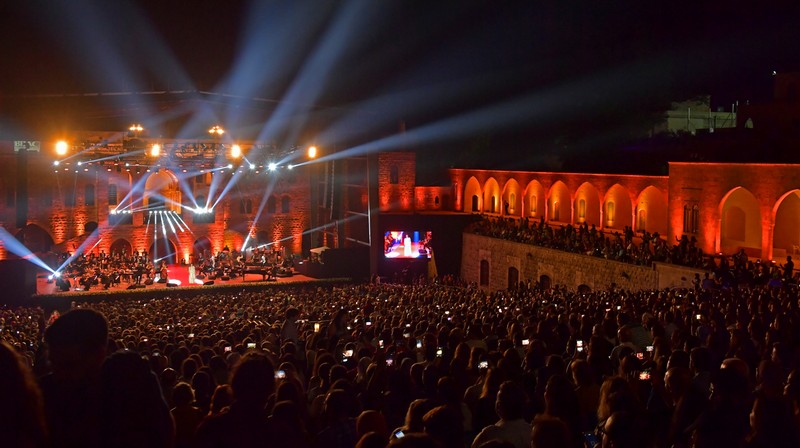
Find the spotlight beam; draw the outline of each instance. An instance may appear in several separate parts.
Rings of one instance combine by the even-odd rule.
[[[10,252],[52,273],[56,272],[12,235],[4,228],[0,226],[0,239],[2,242],[4,247]]]
[[[170,212],[167,216],[171,223],[174,221],[175,225],[177,225],[177,226],[181,232],[185,232],[185,230],[177,219],[175,219],[176,214],[173,210],[173,212]],[[173,227],[173,231],[174,233],[174,229]]]
[[[179,214],[175,214],[175,218],[181,223],[182,223],[185,227],[190,233],[190,234],[194,235],[193,231],[191,229],[188,225]]]
[[[70,257],[62,263],[56,271],[60,272],[64,267],[68,265],[79,256],[82,254],[91,240],[99,235],[99,226],[86,238]],[[98,241],[93,247],[95,247],[99,240]]]
[[[263,195],[260,204],[253,221],[253,224],[249,230],[248,235],[252,233],[261,216],[266,205],[277,181],[277,177],[271,177]]]
[[[170,218],[170,213],[168,212],[165,216],[166,220],[168,223],[170,227],[173,234],[177,234],[174,226],[171,219]]]
[[[305,124],[308,113],[326,86],[329,75],[348,48],[348,44],[353,40],[357,32],[362,29],[370,13],[374,13],[368,5],[360,2],[349,2],[337,12],[337,16],[323,36],[285,96],[258,136],[257,140],[262,141],[273,135],[277,134],[279,129],[289,128],[289,141],[293,140],[299,131]]]

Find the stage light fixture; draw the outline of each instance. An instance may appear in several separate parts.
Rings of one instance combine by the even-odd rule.
[[[250,163],[249,166],[250,169],[253,170],[256,168],[256,165],[252,163]]]
[[[144,129],[141,124],[139,124],[137,123],[130,126],[129,130],[135,133],[142,132]]]
[[[56,154],[62,156],[67,154],[68,150],[68,145],[66,141],[61,140],[56,143],[55,148]]]
[[[153,157],[160,157],[161,145],[157,143],[154,143],[151,148],[150,155]]]
[[[242,153],[241,148],[238,144],[234,144],[231,148],[231,154],[230,154],[232,158],[237,159],[242,156]]]
[[[309,159],[313,159],[317,157],[317,150],[316,146],[310,146],[307,151],[307,155]]]
[[[226,131],[220,126],[216,125],[209,129],[209,133],[213,135],[219,136],[223,135]]]
[[[77,164],[79,166],[81,166],[83,163],[84,162],[78,161]]]
[[[233,168],[233,164],[228,164],[227,167],[228,169],[232,169]]]
[[[292,170],[294,167],[294,165],[290,164],[286,167],[290,170]]]
[[[54,167],[55,166],[59,166],[60,164],[61,163],[57,160],[53,162]]]
[[[271,171],[275,171],[277,168],[277,164],[273,162],[272,162],[268,164],[268,169]]]

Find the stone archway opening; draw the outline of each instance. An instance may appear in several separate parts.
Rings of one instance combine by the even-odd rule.
[[[589,226],[594,225],[600,228],[600,195],[597,189],[591,184],[587,182],[582,184],[576,193],[574,204],[575,215],[574,224],[580,224],[587,223]]]
[[[605,228],[620,230],[633,225],[632,221],[633,217],[631,197],[627,189],[618,184],[614,184],[607,192],[604,202],[604,210],[603,223]]]
[[[737,187],[729,192],[722,200],[720,206],[720,251],[727,254],[734,253],[741,249],[745,249],[746,254],[753,256],[761,256],[762,238],[761,213],[758,201],[750,191],[741,187]]]
[[[206,237],[200,237],[193,242],[193,246],[192,255],[193,262],[197,262],[202,259],[206,257],[206,255],[213,255],[212,250],[212,245],[210,239]]]
[[[35,224],[29,224],[16,233],[15,237],[19,241],[29,250],[33,253],[40,254],[49,252],[54,244],[53,240],[49,233],[41,227]]]
[[[547,275],[541,275],[539,278],[539,284],[542,289],[546,290],[551,288],[552,282],[551,278]]]
[[[668,221],[667,213],[668,205],[663,193],[654,186],[649,186],[640,193],[637,201],[636,210],[636,231],[646,231],[652,233],[658,233],[662,236],[667,235]]]
[[[516,290],[519,285],[519,270],[515,267],[508,267],[507,284],[507,290]]]
[[[177,263],[177,255],[178,257],[176,246],[173,242],[166,238],[159,238],[150,246],[149,253],[150,257],[153,259],[155,264],[158,265],[163,261],[168,265],[173,265]]]
[[[464,212],[469,213],[477,213],[481,212],[481,208],[480,199],[482,196],[481,188],[479,183],[475,177],[470,177],[466,184],[464,195],[465,201],[464,208]]]
[[[162,169],[157,172],[150,174],[145,183],[145,188],[143,200],[143,205],[149,210],[167,210],[181,213],[181,191],[177,176],[171,170]]]
[[[793,190],[783,195],[776,203],[774,209],[774,227],[772,247],[773,253],[773,258],[784,258],[789,255],[800,256],[800,190]]]
[[[570,192],[566,185],[562,181],[558,181],[551,187],[548,199],[548,220],[554,222],[567,223],[571,222],[571,207]]]
[[[128,258],[132,253],[132,245],[128,240],[120,238],[113,242],[110,248],[110,255],[114,256],[118,254]]]
[[[502,213],[500,201],[501,194],[498,182],[493,178],[489,178],[484,185],[484,192],[483,203],[484,205],[483,212],[497,214]]]

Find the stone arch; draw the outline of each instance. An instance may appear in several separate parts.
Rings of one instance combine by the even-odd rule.
[[[167,265],[171,265],[176,264],[178,255],[176,246],[172,241],[167,238],[158,238],[150,245],[149,254],[156,263],[160,263],[161,261],[165,261]]]
[[[15,238],[29,250],[34,253],[42,253],[49,252],[54,243],[53,239],[45,229],[35,224],[27,224],[26,226],[16,233]]]
[[[276,196],[273,195],[268,198],[267,205],[267,213],[270,214],[275,214],[276,212],[276,208],[277,200]]]
[[[494,177],[490,177],[484,184],[483,209],[483,213],[501,213],[502,209],[500,198],[501,198],[500,188],[498,183]]]
[[[145,182],[145,189],[143,199],[143,205],[149,210],[162,209],[173,211],[180,213],[181,209],[181,192],[178,177],[170,170],[162,169],[157,172],[151,173]]]
[[[599,227],[601,226],[600,194],[595,186],[588,182],[584,182],[576,192],[573,206],[574,214],[574,223],[579,224],[585,223]]]
[[[231,229],[225,229],[223,237],[223,248],[226,247],[232,250],[240,248],[243,246],[245,237],[241,232]]]
[[[772,218],[774,225],[773,238],[772,245],[773,257],[781,257],[787,255],[796,254],[800,253],[800,190],[796,189],[784,194],[777,200],[773,208],[773,214]]]
[[[121,238],[116,240],[111,244],[110,249],[110,255],[120,254],[126,257],[132,255],[132,246],[130,242],[123,238]]]
[[[724,253],[733,253],[742,248],[752,254],[761,254],[762,240],[761,214],[758,200],[750,191],[742,187],[736,187],[728,192],[721,201],[719,206],[720,220],[719,239],[720,251]]]
[[[213,247],[209,238],[204,236],[197,239],[193,242],[191,258],[196,263],[199,259],[205,255],[206,251],[211,252]]]
[[[473,176],[467,181],[464,192],[464,212],[471,213],[476,213],[481,212],[482,208],[481,199],[483,197],[480,185],[477,179]]]
[[[571,223],[571,204],[570,191],[564,182],[560,181],[556,181],[551,187],[549,193],[547,202],[548,206],[548,221]]]
[[[84,233],[89,234],[94,231],[98,229],[99,225],[96,221],[89,221],[84,224]]]
[[[522,192],[519,184],[515,179],[511,178],[506,183],[503,189],[501,204],[502,204],[502,214],[510,216],[521,216],[522,211]]]
[[[636,217],[635,230],[639,231],[645,230],[651,233],[657,232],[662,236],[666,236],[668,224],[667,201],[663,193],[657,188],[651,185],[642,190],[637,199],[636,208]]]
[[[541,183],[536,180],[532,180],[527,184],[524,194],[524,205],[523,216],[537,218],[544,217],[546,210],[546,193]]]
[[[633,209],[630,192],[619,184],[614,184],[607,192],[604,199],[603,212],[603,220],[604,228],[608,228],[620,230],[627,226],[632,226]]]
[[[268,232],[261,230],[256,233],[256,242],[258,246],[263,245],[268,243],[271,242],[271,239]]]
[[[577,291],[580,294],[586,294],[591,293],[592,290],[590,286],[585,284],[582,284],[578,286]]]
[[[484,259],[480,261],[479,280],[479,286],[489,286],[489,279],[490,274],[489,269],[490,265],[488,260]]]
[[[507,284],[507,289],[512,290],[516,290],[519,286],[519,270],[515,267],[508,267]]]
[[[547,275],[540,275],[539,278],[539,284],[542,289],[549,289],[552,285],[552,279]]]

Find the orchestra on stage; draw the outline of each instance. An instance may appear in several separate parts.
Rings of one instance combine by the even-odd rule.
[[[153,260],[147,251],[135,252],[128,254],[119,252],[108,254],[101,251],[99,253],[81,254],[65,265],[58,276],[53,276],[50,280],[55,282],[57,290],[62,291],[79,290],[88,291],[94,288],[109,289],[124,283],[130,285],[149,285],[169,282],[169,268],[166,259]],[[189,260],[181,260],[181,264],[188,266],[189,285],[202,284],[209,281],[234,279],[240,277],[245,280],[247,274],[260,275],[263,281],[275,280],[279,277],[291,277],[294,273],[294,261],[292,256],[287,256],[281,249],[265,247],[248,249],[244,251],[230,250],[227,246],[215,254],[209,249],[199,251]],[[59,256],[58,265],[63,265],[72,255],[68,253],[64,253]]]

